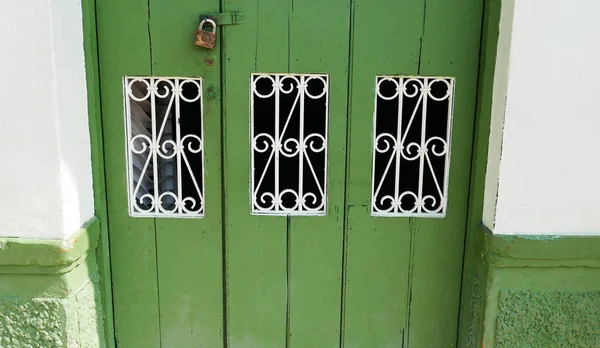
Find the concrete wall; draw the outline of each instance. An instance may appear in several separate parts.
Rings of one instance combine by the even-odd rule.
[[[600,162],[598,152],[600,148],[600,105],[597,101],[600,91],[597,83],[600,79],[600,48],[597,44],[600,33],[600,23],[597,19],[600,3],[592,0],[567,1],[549,0],[505,0],[502,4],[502,13],[494,94],[494,109],[490,141],[484,222],[496,234],[600,234],[600,205],[597,200],[600,195]]]
[[[51,238],[66,238],[94,215],[86,90],[84,64],[81,3],[76,1],[20,0],[3,0],[0,15],[0,98],[0,232],[0,237]]]

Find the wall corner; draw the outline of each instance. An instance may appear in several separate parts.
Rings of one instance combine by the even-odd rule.
[[[69,240],[40,240],[13,238],[0,238],[0,286],[0,347],[46,347],[89,348],[106,347],[105,321],[101,298],[100,279],[96,258],[96,251],[99,235],[99,220],[93,219]]]

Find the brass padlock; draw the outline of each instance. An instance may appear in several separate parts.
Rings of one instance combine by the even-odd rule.
[[[212,20],[207,18],[201,21],[198,29],[196,35],[195,41],[195,45],[211,49],[213,49],[215,45],[216,35],[216,23]],[[212,32],[203,30],[205,23],[212,25]]]

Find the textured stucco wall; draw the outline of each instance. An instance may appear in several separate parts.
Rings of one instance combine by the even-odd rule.
[[[83,35],[81,1],[17,0],[3,0],[0,15],[0,82],[0,193],[0,237],[17,237],[50,239],[67,237],[81,227],[94,213],[83,43]]]
[[[106,346],[103,333],[105,332],[101,301],[101,292],[98,284],[97,277],[92,281],[87,283],[75,296],[75,301],[71,302],[77,307],[77,315],[78,333],[77,340],[79,347],[97,347],[101,348]]]
[[[55,300],[35,299],[36,300],[25,301],[14,299],[0,299],[0,347],[64,347],[66,344],[66,314],[64,308],[59,301]]]
[[[464,347],[517,348],[565,348],[570,347],[593,348],[600,347],[600,237],[508,236],[496,234],[487,239],[485,253],[489,267],[485,296],[484,329],[483,342],[476,340],[474,345]]]
[[[98,286],[92,282],[88,282],[75,294],[64,299],[41,298],[27,299],[0,299],[0,347],[6,348],[13,347],[49,348],[53,347],[60,348],[64,347],[73,348],[93,348],[106,347],[103,334],[104,330],[102,316],[98,311],[101,307]]]
[[[49,241],[12,238],[0,238],[0,348],[31,348],[36,347],[51,348],[102,348],[106,346],[105,322],[100,289],[100,278],[96,260],[96,247],[99,235],[99,221],[94,222],[67,241],[60,239]]]
[[[495,348],[539,347],[565,348],[569,347],[592,348],[600,347],[600,291],[578,292],[568,291],[501,290],[499,297],[499,310],[496,329]]]
[[[103,318],[101,300],[97,277],[95,281],[87,281],[76,291],[64,298],[18,298],[0,298],[0,347],[7,348],[11,347],[70,348],[100,348],[105,346]],[[0,274],[0,282],[4,275]]]

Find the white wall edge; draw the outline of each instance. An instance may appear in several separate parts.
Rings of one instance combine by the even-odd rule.
[[[514,0],[502,0],[499,28],[499,33],[493,86],[491,118],[485,184],[482,223],[489,229],[493,231],[495,223],[495,217],[498,191],[504,122],[506,107],[506,101],[510,61],[510,52],[512,36],[514,9]]]

